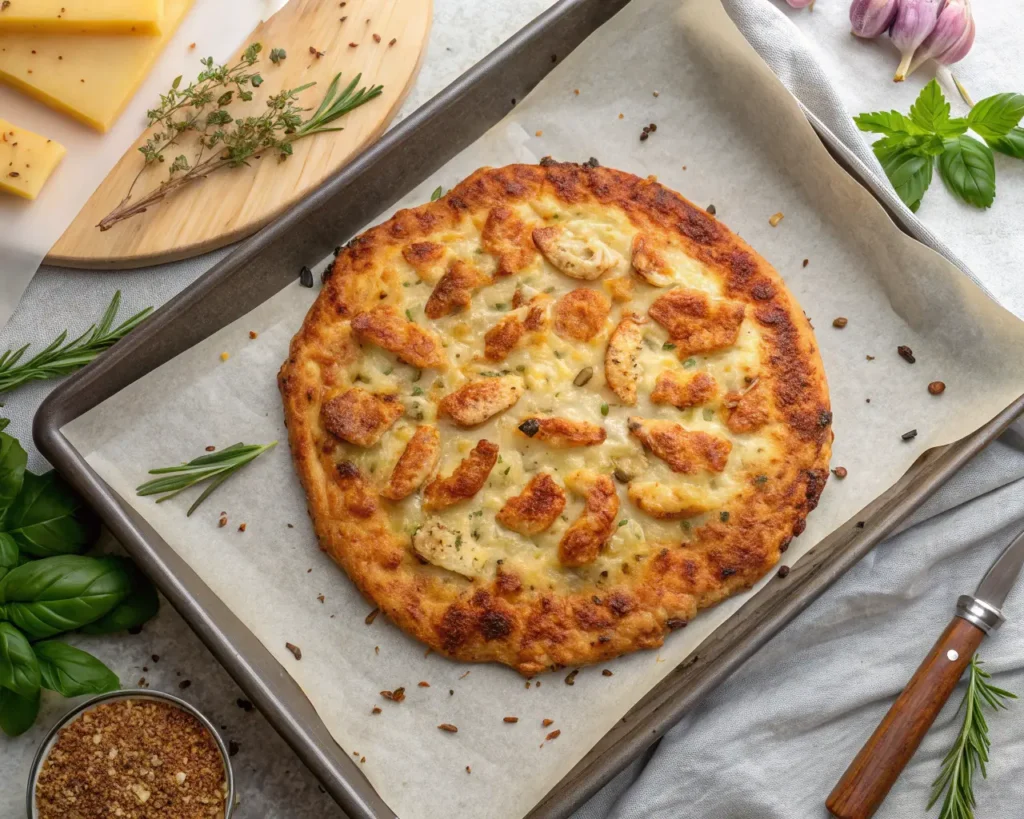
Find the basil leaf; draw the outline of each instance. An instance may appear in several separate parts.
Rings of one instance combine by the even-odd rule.
[[[159,607],[159,599],[156,589],[149,579],[130,560],[123,558],[111,558],[121,561],[130,578],[131,588],[129,593],[115,608],[99,619],[83,627],[81,631],[88,634],[106,634],[124,631],[141,626],[157,614]]]
[[[16,737],[27,731],[34,723],[39,712],[40,694],[39,690],[29,697],[23,697],[8,689],[0,688],[0,729],[9,736]]]
[[[888,136],[899,135],[920,135],[926,131],[898,111],[892,110],[887,112],[882,111],[878,112],[864,113],[854,117],[854,121],[860,130],[868,132],[884,134]]]
[[[1016,127],[1007,133],[1005,136],[993,139],[986,139],[991,148],[1009,156],[1020,159],[1024,159],[1024,128]]]
[[[27,458],[27,454],[16,439],[0,431],[0,522],[3,520],[22,488]]]
[[[921,156],[911,149],[902,148],[890,149],[875,149],[876,155],[901,200],[915,213],[919,207],[921,201],[931,182],[932,178],[934,159],[930,156]]]
[[[980,208],[987,208],[992,205],[996,193],[994,160],[992,152],[988,146],[969,136],[963,135],[946,141],[945,151],[939,156],[939,166],[940,174],[952,192],[968,203]]]
[[[74,697],[89,694],[99,694],[120,689],[120,682],[116,675],[102,662],[90,654],[60,641],[52,640],[38,643],[33,646],[39,664],[42,686],[58,693],[65,697]]]
[[[5,533],[0,533],[0,580],[12,569],[19,565],[19,550],[16,541],[9,535]]]
[[[0,606],[7,618],[33,639],[44,639],[65,631],[77,629],[102,617],[124,599],[131,590],[131,579],[121,562],[111,559],[67,555],[36,560],[12,570],[0,582]]]
[[[1019,123],[1024,114],[1024,95],[1011,92],[1006,92],[982,99],[973,106],[968,114],[967,119],[971,129],[987,140],[1005,136]]]
[[[24,553],[41,557],[80,553],[94,542],[99,532],[98,519],[85,503],[54,471],[41,476],[26,471],[22,490],[6,515],[4,529],[15,538]]]
[[[955,136],[966,132],[968,125],[968,121],[962,118],[950,119],[950,105],[946,100],[937,81],[932,79],[922,90],[910,110],[911,121],[928,132],[945,136]]]
[[[41,679],[39,665],[31,646],[23,633],[10,623],[2,622],[0,626],[0,686],[13,691],[23,697],[30,697],[38,691]]]

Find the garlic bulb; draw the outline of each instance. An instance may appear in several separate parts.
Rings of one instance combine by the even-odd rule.
[[[895,18],[898,8],[898,0],[852,0],[849,14],[852,33],[856,36],[869,39],[877,37],[886,32]]]
[[[914,53],[936,26],[943,0],[901,0],[890,31],[891,39],[901,53],[901,60],[894,76],[894,81],[899,82],[905,79]]]
[[[975,25],[969,0],[948,0],[940,13],[935,27],[915,52],[907,73],[908,75],[930,58],[944,65],[949,65],[959,61],[965,57],[973,45],[975,34]]]

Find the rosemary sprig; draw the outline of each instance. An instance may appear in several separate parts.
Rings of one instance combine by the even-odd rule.
[[[63,331],[51,344],[24,363],[19,363],[31,345],[27,344],[16,350],[9,350],[0,356],[0,393],[12,390],[30,381],[43,380],[67,375],[85,366],[142,322],[153,311],[152,307],[146,308],[117,326],[112,325],[120,308],[121,294],[118,289],[98,323],[93,325],[80,336],[67,342],[68,330]]]
[[[340,72],[331,82],[319,106],[307,120],[304,115],[314,109],[302,108],[298,103],[299,95],[316,84],[312,83],[281,91],[266,99],[266,110],[255,116],[241,116],[226,109],[234,102],[248,103],[253,99],[253,88],[258,88],[265,80],[254,68],[263,46],[255,42],[247,48],[238,62],[232,65],[216,65],[211,56],[202,60],[204,68],[195,81],[181,89],[181,77],[176,78],[169,92],[161,95],[160,106],[147,112],[149,126],[157,129],[139,149],[146,160],[121,203],[97,224],[102,232],[123,220],[139,214],[183,188],[224,168],[248,165],[249,160],[266,152],[275,152],[282,160],[293,153],[292,143],[311,135],[344,130],[330,125],[346,114],[380,95],[383,86],[359,87],[360,73],[339,93]],[[194,149],[192,158],[180,153],[168,164],[168,177],[149,193],[137,199],[131,198],[134,187],[145,170],[153,164],[167,162],[169,149],[188,135],[193,135]],[[269,59],[277,65],[286,55],[282,49],[272,49]]]
[[[973,773],[980,768],[982,777],[986,777],[986,766],[991,743],[983,710],[986,705],[994,711],[1007,708],[1007,699],[1015,699],[1017,695],[989,684],[990,675],[981,668],[982,662],[975,654],[970,663],[968,686],[958,712],[964,711],[963,723],[956,741],[944,759],[940,774],[933,784],[933,790],[927,809],[931,809],[945,791],[939,819],[974,819],[975,798],[973,784]]]
[[[276,446],[277,440],[265,445],[237,443],[220,451],[198,457],[184,464],[148,470],[150,474],[167,476],[149,481],[137,487],[137,495],[142,496],[162,494],[157,503],[170,499],[189,488],[205,481],[211,481],[187,511],[187,517],[226,480],[261,454]]]

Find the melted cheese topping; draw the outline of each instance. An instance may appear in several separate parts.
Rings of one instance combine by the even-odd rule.
[[[646,315],[651,302],[674,286],[702,292],[713,300],[725,298],[718,277],[674,245],[659,249],[673,280],[670,287],[653,287],[630,271],[631,245],[638,230],[623,213],[610,208],[568,206],[553,200],[517,205],[517,215],[532,227],[565,225],[578,240],[598,240],[622,257],[615,268],[592,282],[565,276],[539,253],[527,269],[476,290],[467,310],[432,321],[423,312],[435,282],[424,281],[395,248],[384,264],[402,282],[406,316],[444,338],[449,370],[416,370],[375,345],[363,344],[363,359],[351,368],[350,378],[372,392],[397,393],[407,413],[377,445],[366,449],[341,444],[337,459],[353,461],[368,478],[383,486],[419,423],[438,424],[443,448],[438,473],[448,477],[481,438],[498,444],[500,455],[483,488],[472,498],[433,515],[423,513],[421,491],[391,505],[393,526],[411,537],[423,529],[420,539],[440,535],[416,550],[434,564],[467,577],[493,578],[498,567],[518,573],[525,587],[541,589],[585,584],[663,547],[684,540],[712,514],[726,519],[732,496],[776,452],[771,422],[754,433],[737,435],[727,427],[723,399],[728,392],[741,393],[758,379],[762,338],[749,314],[742,323],[736,343],[727,349],[679,359],[666,331]],[[621,505],[614,534],[593,563],[577,568],[562,567],[558,559],[558,541],[584,508],[583,497],[566,489],[566,510],[547,531],[529,538],[498,525],[494,515],[539,472],[546,471],[565,489],[567,474],[581,468],[614,475]],[[613,300],[611,315],[599,333],[587,343],[556,336],[550,319],[541,333],[527,333],[505,359],[498,364],[484,359],[484,334],[512,311],[525,316],[528,307],[512,308],[517,288],[521,288],[524,302],[541,293],[556,298],[584,286],[610,294],[609,281],[621,276],[633,277],[632,299],[624,304]],[[629,416],[674,421],[689,431],[703,431],[728,440],[732,447],[724,471],[680,474],[642,446],[626,427]],[[503,375],[519,375],[527,389],[515,405],[471,429],[461,429],[437,412],[437,401],[470,381]],[[605,383],[604,358],[609,336],[628,311],[644,318],[637,405],[625,407]],[[598,424],[608,432],[601,445],[558,450],[529,438],[517,430],[524,418],[556,416]],[[680,521],[658,519],[642,512],[626,495],[629,480],[682,487],[709,512]],[[705,371],[718,382],[718,397],[703,405],[682,409],[649,401],[657,376],[665,369],[687,376]],[[490,276],[496,272],[498,260],[480,247],[484,216],[466,217],[458,230],[430,238]],[[582,387],[574,384],[588,367],[593,373]]]

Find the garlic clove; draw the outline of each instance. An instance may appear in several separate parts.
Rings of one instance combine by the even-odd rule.
[[[944,65],[950,65],[963,59],[971,49],[975,36],[975,25],[969,0],[947,0],[938,17],[936,26],[915,52],[907,73],[907,76],[930,58]]]
[[[812,10],[815,0],[785,0],[792,8],[802,9],[800,8],[811,7]]]
[[[886,32],[895,18],[898,8],[898,0],[852,0],[849,14],[852,33],[856,36],[869,39],[877,37]]]
[[[901,60],[894,76],[895,83],[905,80],[914,53],[936,26],[943,0],[901,0],[897,13],[890,30],[890,36],[894,44],[901,53]]]

